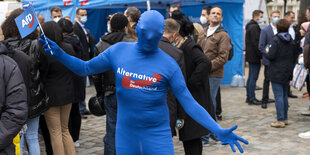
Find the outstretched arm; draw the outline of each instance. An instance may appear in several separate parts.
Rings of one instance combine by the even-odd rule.
[[[59,61],[75,73],[81,76],[85,76],[93,74],[95,74],[103,72],[112,68],[109,60],[109,56],[110,52],[108,51],[102,53],[96,57],[88,61],[84,61],[77,58],[69,55],[64,52],[57,44],[46,37],[48,44],[47,43],[44,39],[44,35],[42,34],[40,39],[39,40],[40,43],[42,43],[45,51],[47,53]],[[48,46],[49,43],[50,49]]]
[[[234,145],[236,145],[242,154],[243,150],[241,146],[238,141],[238,140],[246,144],[248,144],[248,142],[242,138],[231,132],[237,128],[237,126],[231,127],[233,128],[225,129],[221,128],[213,119],[205,109],[196,102],[188,90],[186,86],[180,69],[178,68],[169,80],[170,88],[171,86],[172,90],[177,98],[180,102],[187,114],[200,124],[212,132],[215,133],[222,142],[223,146],[229,144],[234,152],[236,151]]]

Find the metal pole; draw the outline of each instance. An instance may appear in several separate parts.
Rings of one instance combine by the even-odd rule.
[[[147,9],[148,11],[151,10],[151,5],[150,0],[148,0],[146,1],[147,5]]]

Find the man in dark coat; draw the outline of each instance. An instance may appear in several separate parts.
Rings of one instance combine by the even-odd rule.
[[[9,57],[4,55],[7,51],[6,46],[1,46],[0,51],[0,154],[15,154],[15,147],[13,143],[13,139],[18,133],[26,122],[28,114],[27,99],[27,94],[25,85],[20,71],[16,63]]]
[[[166,21],[165,30],[163,34],[163,36],[159,43],[159,48],[172,57],[178,64],[181,69],[185,79],[185,73],[185,68],[183,51],[182,51],[175,47],[171,44],[175,39],[178,32],[179,32],[180,26],[175,20],[171,19],[167,19]],[[170,118],[170,125],[173,137],[174,136],[176,136],[175,125],[176,127],[176,122],[177,118],[182,120],[182,124],[184,124],[185,113],[184,112],[170,88],[169,89],[167,95],[167,102],[169,110]]]
[[[263,21],[263,12],[260,10],[254,10],[252,14],[252,19],[246,26],[246,60],[249,64],[249,74],[246,86],[246,93],[247,97],[246,101],[248,104],[259,105],[262,103],[256,99],[255,94],[256,82],[258,78],[261,66],[262,53],[259,51],[258,46],[260,34],[261,30],[258,24],[262,23]]]
[[[291,36],[294,41],[295,41],[296,45],[296,47],[300,47],[300,39],[301,41],[300,33],[296,32],[296,29],[294,25],[295,21],[295,13],[292,11],[287,11],[284,15],[284,19],[286,19],[290,24],[290,26],[288,32]],[[292,93],[291,88],[290,90],[290,86],[287,88],[289,88],[288,93],[288,97],[293,98],[297,98],[297,96],[293,94]],[[296,52],[300,53],[296,50],[295,52]]]
[[[273,99],[269,99],[269,89],[270,81],[268,78],[267,74],[269,65],[270,65],[270,61],[264,56],[266,46],[270,44],[273,37],[273,36],[277,34],[277,28],[275,27],[276,23],[280,18],[280,12],[276,10],[276,11],[271,12],[270,16],[271,22],[271,24],[263,29],[261,31],[258,48],[259,48],[260,52],[263,53],[262,58],[262,63],[264,66],[264,78],[263,91],[262,104],[262,108],[267,108],[267,103],[275,102],[274,101]]]
[[[84,27],[84,25],[87,21],[87,13],[86,9],[85,9],[80,8],[76,10],[76,22],[73,26],[73,31],[79,38],[82,44],[83,48],[82,60],[84,60],[86,61],[91,59],[94,55],[92,47],[95,42],[95,38],[91,35],[90,31]],[[79,105],[80,111],[82,115],[87,115],[91,113],[86,109],[86,104],[84,100],[81,102],[79,102]],[[84,90],[86,88],[86,84],[85,86]],[[84,118],[87,118],[83,116],[81,116]],[[86,81],[86,77],[84,80]],[[85,95],[86,94],[82,95],[85,96]]]

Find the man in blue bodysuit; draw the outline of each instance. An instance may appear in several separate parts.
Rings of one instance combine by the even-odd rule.
[[[158,44],[163,35],[165,22],[164,18],[159,12],[151,10],[143,13],[138,23],[136,30],[138,37],[138,42],[130,43],[118,43],[110,47],[104,52],[89,61],[83,61],[77,58],[68,55],[60,49],[56,43],[47,39],[50,49],[44,39],[39,39],[48,55],[52,52],[52,56],[74,72],[82,76],[100,73],[110,70],[114,70],[116,81],[116,90],[118,105],[116,132],[116,153],[119,155],[155,154],[166,155],[174,155],[174,150],[169,121],[169,111],[166,102],[166,96],[169,85],[184,109],[193,119],[212,132],[216,134],[221,141],[223,145],[229,144],[235,153],[235,145],[238,147],[239,151],[244,152],[238,140],[248,145],[247,141],[232,132],[237,126],[227,129],[221,128],[212,118],[193,98],[187,88],[181,71],[175,60],[158,48]],[[41,34],[41,38],[46,37]]]

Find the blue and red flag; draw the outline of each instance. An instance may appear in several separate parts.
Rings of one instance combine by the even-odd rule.
[[[39,23],[37,19],[37,17],[31,4],[29,4],[28,8],[20,15],[14,19],[19,30],[19,32],[21,36],[21,38],[23,38],[32,33],[37,27]]]

